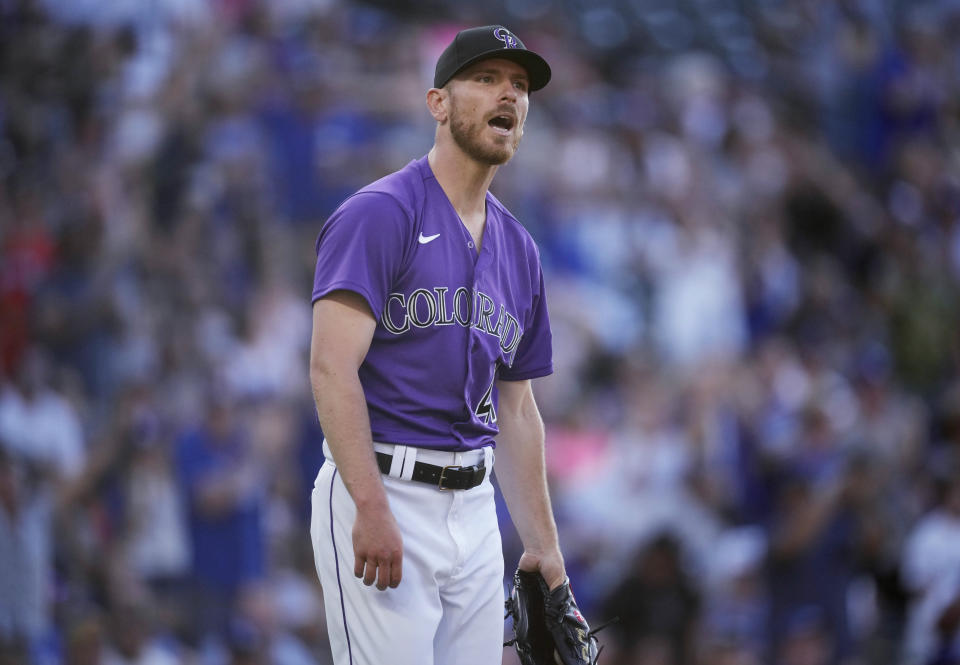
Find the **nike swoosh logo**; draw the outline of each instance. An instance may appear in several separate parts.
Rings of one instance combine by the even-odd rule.
[[[422,231],[419,236],[418,240],[420,244],[426,244],[434,240],[439,237],[439,233],[432,235],[428,236],[424,236]]]

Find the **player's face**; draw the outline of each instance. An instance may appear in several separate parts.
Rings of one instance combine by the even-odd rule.
[[[465,153],[478,162],[489,165],[505,164],[515,154],[523,133],[523,126],[529,106],[528,88],[529,82],[526,70],[512,61],[496,58],[481,61],[466,69],[454,79],[449,87],[450,95],[450,131],[456,143]]]

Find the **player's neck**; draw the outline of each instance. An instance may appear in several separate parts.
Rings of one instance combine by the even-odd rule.
[[[428,154],[428,161],[432,171],[438,182],[462,220],[485,216],[486,195],[498,167],[482,164],[469,157],[457,147],[437,142]]]

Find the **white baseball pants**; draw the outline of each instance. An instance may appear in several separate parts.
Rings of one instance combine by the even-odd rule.
[[[492,485],[489,478],[493,463],[492,449],[454,454],[397,446],[391,475],[382,476],[390,505],[403,537],[402,581],[396,589],[379,590],[355,577],[352,532],[356,510],[324,442],[327,459],[318,474],[312,496],[311,534],[317,570],[323,589],[329,636],[335,665],[489,665],[502,662],[502,643],[504,623],[503,558]],[[481,485],[468,490],[444,491],[424,483],[401,479],[410,472],[413,454],[420,461],[441,466],[451,464],[474,465],[486,456],[487,476]],[[394,452],[394,446],[375,444],[379,451]]]

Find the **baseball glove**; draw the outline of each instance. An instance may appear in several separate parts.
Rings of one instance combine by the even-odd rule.
[[[514,639],[506,642],[505,646],[515,646],[522,665],[596,665],[602,648],[598,648],[598,643],[577,605],[568,580],[551,592],[540,573],[518,570],[514,574],[514,585],[509,598],[506,602],[507,615],[513,618]]]

